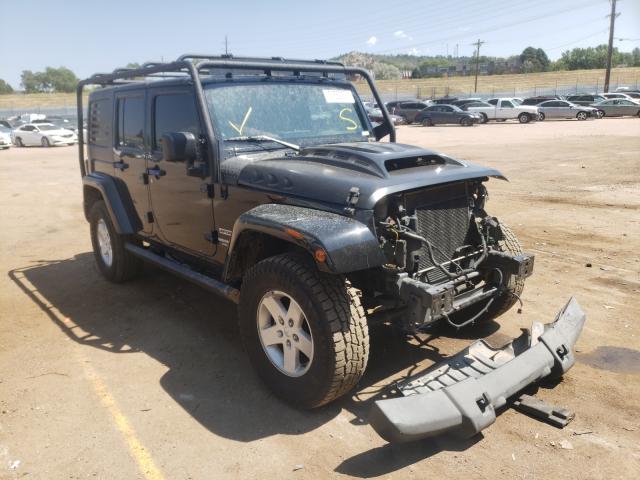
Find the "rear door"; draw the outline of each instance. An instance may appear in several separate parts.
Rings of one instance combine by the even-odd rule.
[[[160,139],[164,133],[175,132],[191,132],[198,140],[203,132],[192,89],[186,86],[180,87],[150,89],[149,95],[149,112],[151,133],[150,137],[151,151],[149,166],[149,185],[151,202],[155,224],[154,233],[160,236],[166,244],[197,256],[212,256],[215,252],[215,246],[211,241],[211,235],[214,228],[213,215],[213,200],[207,196],[207,179],[187,175],[187,165],[185,161],[167,161],[163,159]],[[204,153],[201,148],[199,155]]]
[[[115,96],[116,101],[115,124],[115,144],[113,150],[113,164],[116,169],[116,178],[121,179],[120,186],[124,188],[129,197],[142,226],[142,231],[148,234],[152,233],[152,226],[149,216],[149,206],[147,185],[145,179],[147,165],[146,150],[145,118],[146,104],[146,89],[133,89],[119,92]]]

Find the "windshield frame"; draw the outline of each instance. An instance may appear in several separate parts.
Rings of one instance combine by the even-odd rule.
[[[342,139],[337,136],[326,135],[322,136],[280,138],[273,134],[263,134],[278,138],[287,142],[298,144],[302,148],[323,144],[351,142],[357,141],[365,143],[375,139],[374,128],[361,99],[353,84],[349,81],[323,77],[302,77],[294,78],[288,76],[280,77],[257,77],[238,78],[228,81],[212,80],[203,82],[204,97],[216,139],[220,142],[221,150],[226,151],[232,150],[238,153],[250,153],[271,150],[287,149],[286,146],[272,142],[256,142],[236,140],[230,140],[223,135],[216,112],[215,104],[211,102],[207,94],[211,89],[270,84],[288,85],[292,84],[315,86],[338,89],[348,89],[354,97],[354,112],[360,121],[362,127],[368,132],[367,136],[348,139]]]

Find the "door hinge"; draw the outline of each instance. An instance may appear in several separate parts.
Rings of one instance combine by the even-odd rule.
[[[219,241],[219,237],[217,229],[212,231],[205,234],[205,239],[209,242],[215,245],[217,245]]]
[[[153,213],[154,212],[148,211],[146,215],[147,215],[147,219],[148,223],[152,223],[154,222],[154,218]]]

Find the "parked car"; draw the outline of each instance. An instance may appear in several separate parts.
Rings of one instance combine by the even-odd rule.
[[[446,96],[444,97],[438,98],[433,100],[433,104],[445,104],[450,105],[459,100],[461,100],[460,99],[456,97],[452,97]]]
[[[415,121],[425,126],[431,126],[439,124],[459,124],[463,126],[471,126],[481,121],[481,116],[471,112],[466,112],[454,105],[448,105],[441,104],[428,107],[423,110],[415,117]]]
[[[38,124],[29,123],[21,126],[12,131],[12,137],[13,143],[19,146],[39,145],[43,147],[48,147],[58,145],[72,145],[78,142],[77,136],[73,131],[61,128],[50,123]]]
[[[364,107],[370,120],[375,123],[383,123],[383,118],[382,111],[378,108]],[[405,123],[404,118],[390,113],[390,117],[394,125],[401,125]]]
[[[481,101],[483,100],[479,98],[469,98],[465,99],[457,100],[449,104],[457,106],[461,108],[465,105],[476,102]]]
[[[577,105],[565,100],[549,100],[538,105],[539,111],[540,111],[539,120],[551,119],[552,118],[560,119],[575,118],[578,120],[585,120],[590,117],[596,118],[600,118],[600,114],[598,109],[590,106]]]
[[[563,99],[560,96],[556,95],[549,95],[547,96],[540,96],[530,97],[523,100],[521,104],[527,106],[533,106],[538,105],[543,102],[545,101],[554,100],[559,100]]]
[[[11,129],[3,125],[0,125],[0,149],[6,149],[10,148],[12,144],[11,133]]]
[[[619,99],[615,98],[613,99],[609,99],[593,104],[593,107],[599,110],[601,117],[608,116],[636,116],[640,117],[640,102],[627,99]]]
[[[418,101],[405,101],[403,102],[399,102],[390,109],[388,108],[389,112],[393,114],[401,117],[404,119],[405,123],[410,124],[416,122],[416,115],[422,110],[429,106],[426,102]]]
[[[539,112],[537,107],[533,106],[525,106],[517,104],[517,101],[512,98],[498,98],[495,105],[483,102],[479,105],[468,105],[467,111],[481,115],[481,123],[485,123],[490,120],[503,121],[510,119],[517,119],[521,123],[526,123],[537,120]]]
[[[3,126],[10,129],[12,128],[12,126],[10,122],[6,120],[2,119],[1,121],[0,119],[0,126]]]
[[[606,99],[630,99],[633,97],[630,97],[627,93],[615,92],[613,93],[603,93],[602,96]]]
[[[605,100],[606,99],[602,95],[594,94],[580,94],[576,95],[570,95],[566,97],[566,100],[575,104],[579,105],[590,106],[595,103]]]

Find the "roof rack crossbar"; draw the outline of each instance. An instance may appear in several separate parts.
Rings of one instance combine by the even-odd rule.
[[[382,112],[384,121],[373,129],[378,140],[388,134],[392,143],[396,141],[395,129],[386,108],[383,103],[371,76],[368,71],[362,68],[345,66],[341,63],[321,60],[293,60],[280,57],[264,58],[235,58],[231,55],[218,56],[195,54],[183,54],[174,62],[164,63],[148,62],[139,68],[118,68],[110,73],[97,73],[79,82],[76,90],[78,123],[80,127],[78,133],[78,143],[80,170],[83,178],[88,173],[84,155],[83,108],[83,88],[89,85],[108,85],[144,82],[146,77],[184,78],[188,76],[193,82],[195,97],[204,124],[206,136],[212,144],[212,148],[208,148],[210,164],[213,169],[213,181],[222,181],[220,159],[222,154],[221,145],[215,137],[212,122],[205,99],[200,74],[216,69],[259,70],[266,72],[279,71],[289,71],[298,75],[304,72],[320,73],[326,78],[331,72],[347,75],[359,75],[367,81],[372,93]]]

